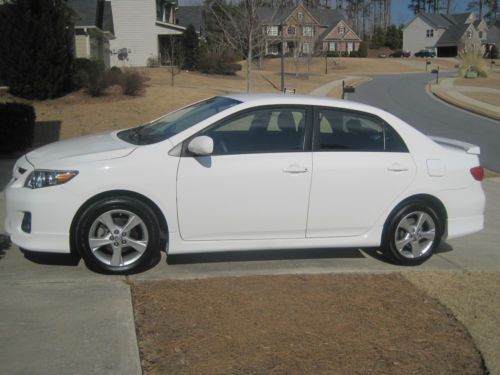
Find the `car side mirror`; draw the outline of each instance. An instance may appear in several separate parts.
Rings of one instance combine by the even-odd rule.
[[[213,154],[214,144],[213,139],[208,136],[198,136],[191,140],[188,145],[188,150],[193,154],[199,156],[207,156]]]

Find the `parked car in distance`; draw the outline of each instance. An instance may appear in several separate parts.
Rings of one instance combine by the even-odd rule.
[[[393,52],[388,56],[395,58],[397,58],[406,57],[406,58],[411,56],[411,53],[409,51],[397,50]]]
[[[415,57],[428,57],[432,58],[436,57],[436,53],[433,51],[424,49],[414,53]]]
[[[6,231],[20,248],[38,252],[79,253],[91,269],[115,273],[126,273],[143,269],[164,249],[169,254],[247,250],[312,248],[379,247],[391,261],[406,265],[420,264],[432,255],[443,238],[452,238],[480,231],[483,227],[485,198],[481,183],[483,171],[479,164],[479,147],[463,142],[442,138],[430,138],[388,112],[360,103],[308,96],[235,94],[210,98],[185,107],[139,127],[65,140],[44,146],[21,157],[14,166],[12,179],[6,189]]]

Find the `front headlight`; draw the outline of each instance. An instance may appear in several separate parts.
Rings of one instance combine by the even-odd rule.
[[[34,189],[64,184],[70,180],[78,174],[78,171],[66,171],[44,170],[34,170],[28,177],[25,182],[24,186],[29,188]]]

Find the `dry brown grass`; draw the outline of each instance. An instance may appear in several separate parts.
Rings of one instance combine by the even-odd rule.
[[[483,374],[481,359],[466,329],[438,302],[421,292],[401,276],[394,275],[357,275],[279,276],[227,278],[181,281],[166,281],[133,283],[132,290],[140,352],[145,374],[478,374]]]
[[[404,273],[406,278],[430,295],[436,298],[453,311],[458,320],[462,322],[468,329],[485,359],[486,364],[492,374],[500,374],[500,294],[499,290],[500,280],[500,273],[473,273],[437,272]]]
[[[468,97],[488,104],[494,105],[500,108],[500,93],[498,94],[489,93],[467,92],[463,92],[463,96],[464,95]]]
[[[481,77],[474,79],[459,78],[455,79],[454,84],[456,86],[463,86],[482,87],[500,89],[500,73],[496,72],[491,72],[488,77]]]
[[[242,71],[236,76],[227,76],[209,75],[191,72],[183,72],[175,77],[175,87],[170,86],[169,70],[161,68],[149,68],[139,69],[141,73],[150,78],[141,96],[131,98],[120,94],[119,90],[112,88],[108,89],[108,95],[100,98],[92,98],[82,92],[73,93],[59,99],[34,102],[38,122],[61,124],[59,138],[63,139],[86,134],[129,127],[142,124],[179,107],[210,96],[234,92],[242,92],[246,90],[245,63]],[[323,58],[314,58],[308,66],[303,59],[297,67],[292,59],[286,59],[286,68],[285,87],[294,88],[298,94],[307,94],[316,88],[326,83],[343,78],[349,74],[404,73],[418,71],[415,67],[403,65],[394,59],[384,59],[368,58],[364,59],[350,58],[328,58],[328,74],[324,75],[325,63]],[[253,88],[253,92],[278,92],[280,86],[279,59],[265,59],[262,68],[255,64]],[[337,96],[338,92],[331,95]]]

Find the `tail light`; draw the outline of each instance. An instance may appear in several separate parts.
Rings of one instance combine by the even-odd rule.
[[[482,181],[484,177],[484,171],[483,167],[477,166],[477,167],[472,168],[471,167],[470,172],[476,181]]]

